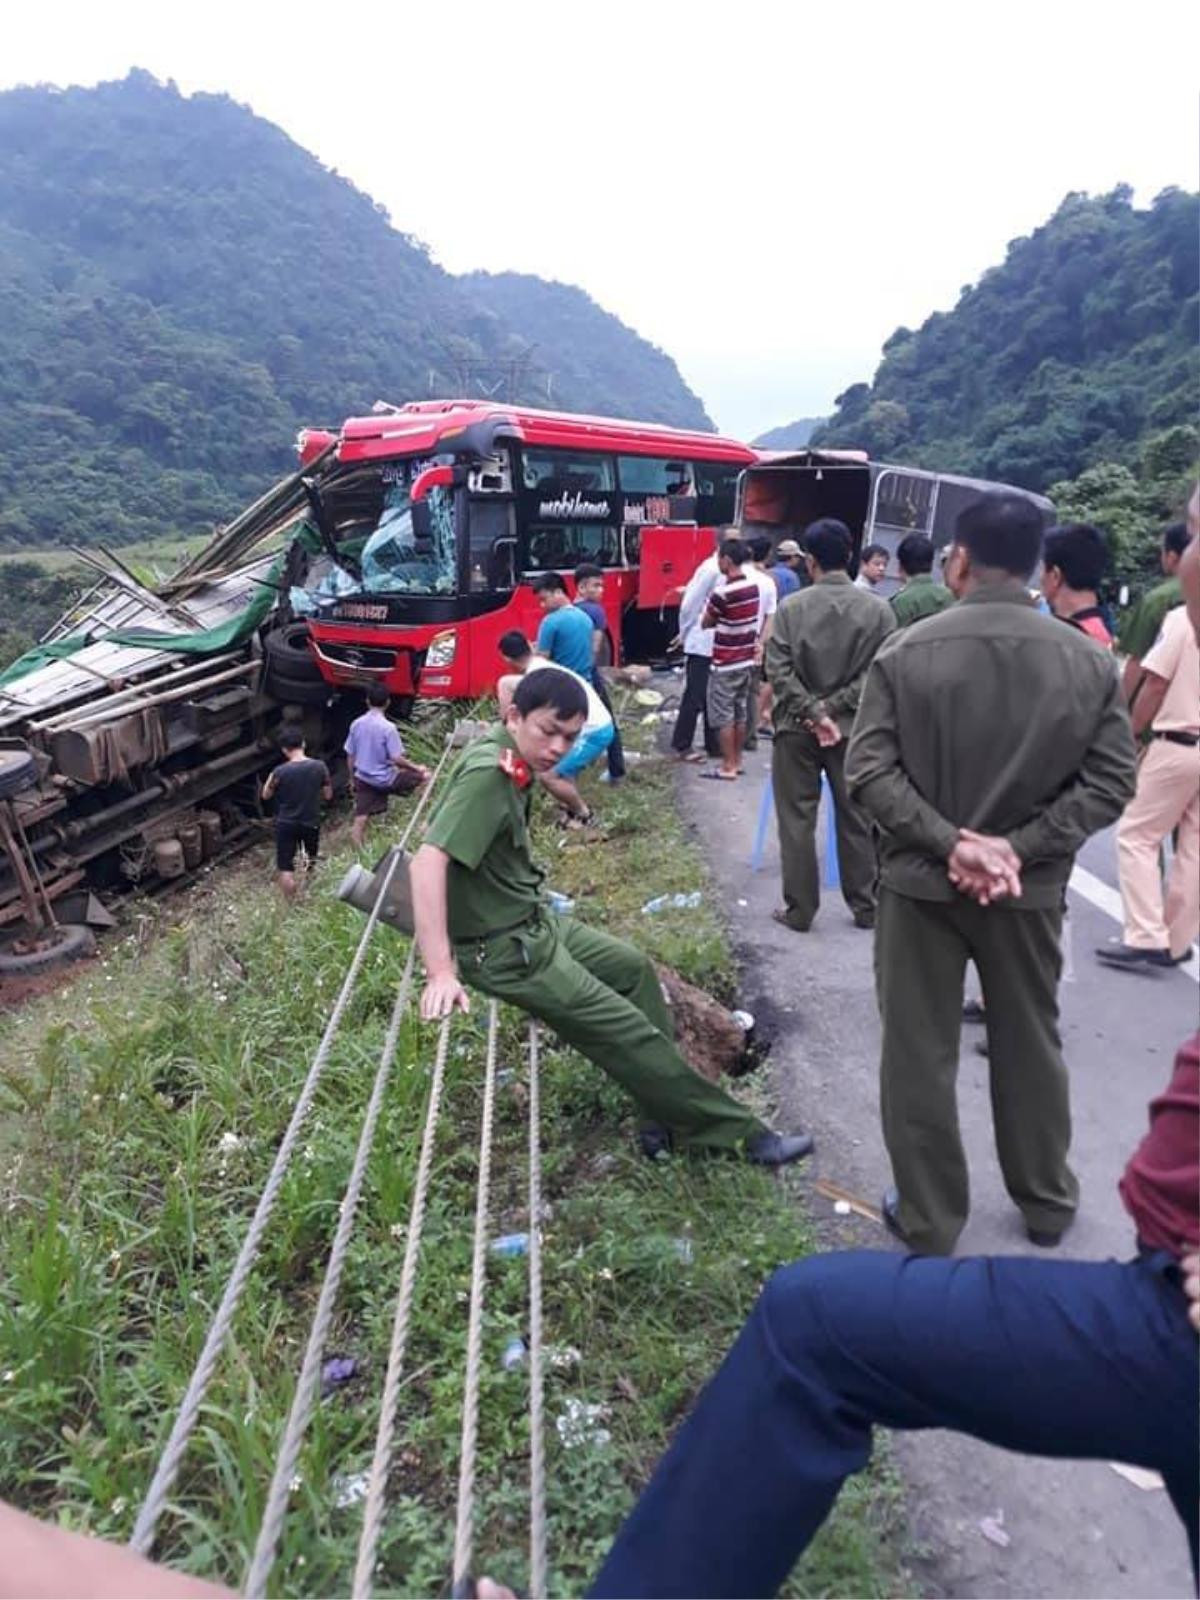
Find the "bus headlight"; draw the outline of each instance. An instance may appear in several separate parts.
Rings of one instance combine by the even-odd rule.
[[[453,664],[457,647],[457,633],[451,629],[437,634],[432,638],[425,657],[425,667],[434,669],[447,668]]]

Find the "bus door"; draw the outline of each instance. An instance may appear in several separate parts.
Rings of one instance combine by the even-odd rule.
[[[683,590],[698,566],[714,551],[714,529],[694,525],[648,525],[640,529],[636,607],[642,610],[659,610],[679,604]]]
[[[874,478],[869,514],[863,537],[863,544],[876,543],[888,551],[888,569],[876,592],[885,598],[898,589],[902,580],[896,560],[896,548],[906,535],[916,532],[932,539],[939,491],[939,480],[936,475],[903,468],[880,466]]]

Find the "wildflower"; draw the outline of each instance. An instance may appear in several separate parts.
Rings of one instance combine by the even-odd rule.
[[[118,1496],[112,1503],[110,1507],[110,1511],[113,1516],[119,1516],[123,1515],[127,1508],[127,1499],[123,1496]]]

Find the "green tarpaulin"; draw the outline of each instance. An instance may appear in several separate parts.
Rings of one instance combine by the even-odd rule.
[[[0,687],[17,680],[53,661],[68,658],[89,644],[105,643],[200,656],[223,651],[241,644],[251,637],[276,604],[278,580],[285,558],[282,552],[275,560],[250,603],[240,612],[218,626],[189,633],[158,632],[142,628],[113,630],[106,633],[80,633],[67,636],[51,643],[35,646],[0,673]]]

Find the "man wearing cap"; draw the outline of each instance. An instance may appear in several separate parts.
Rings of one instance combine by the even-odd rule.
[[[775,583],[780,602],[804,586],[800,574],[802,570],[803,553],[799,544],[794,539],[784,539],[775,548],[772,561],[766,570]]]

